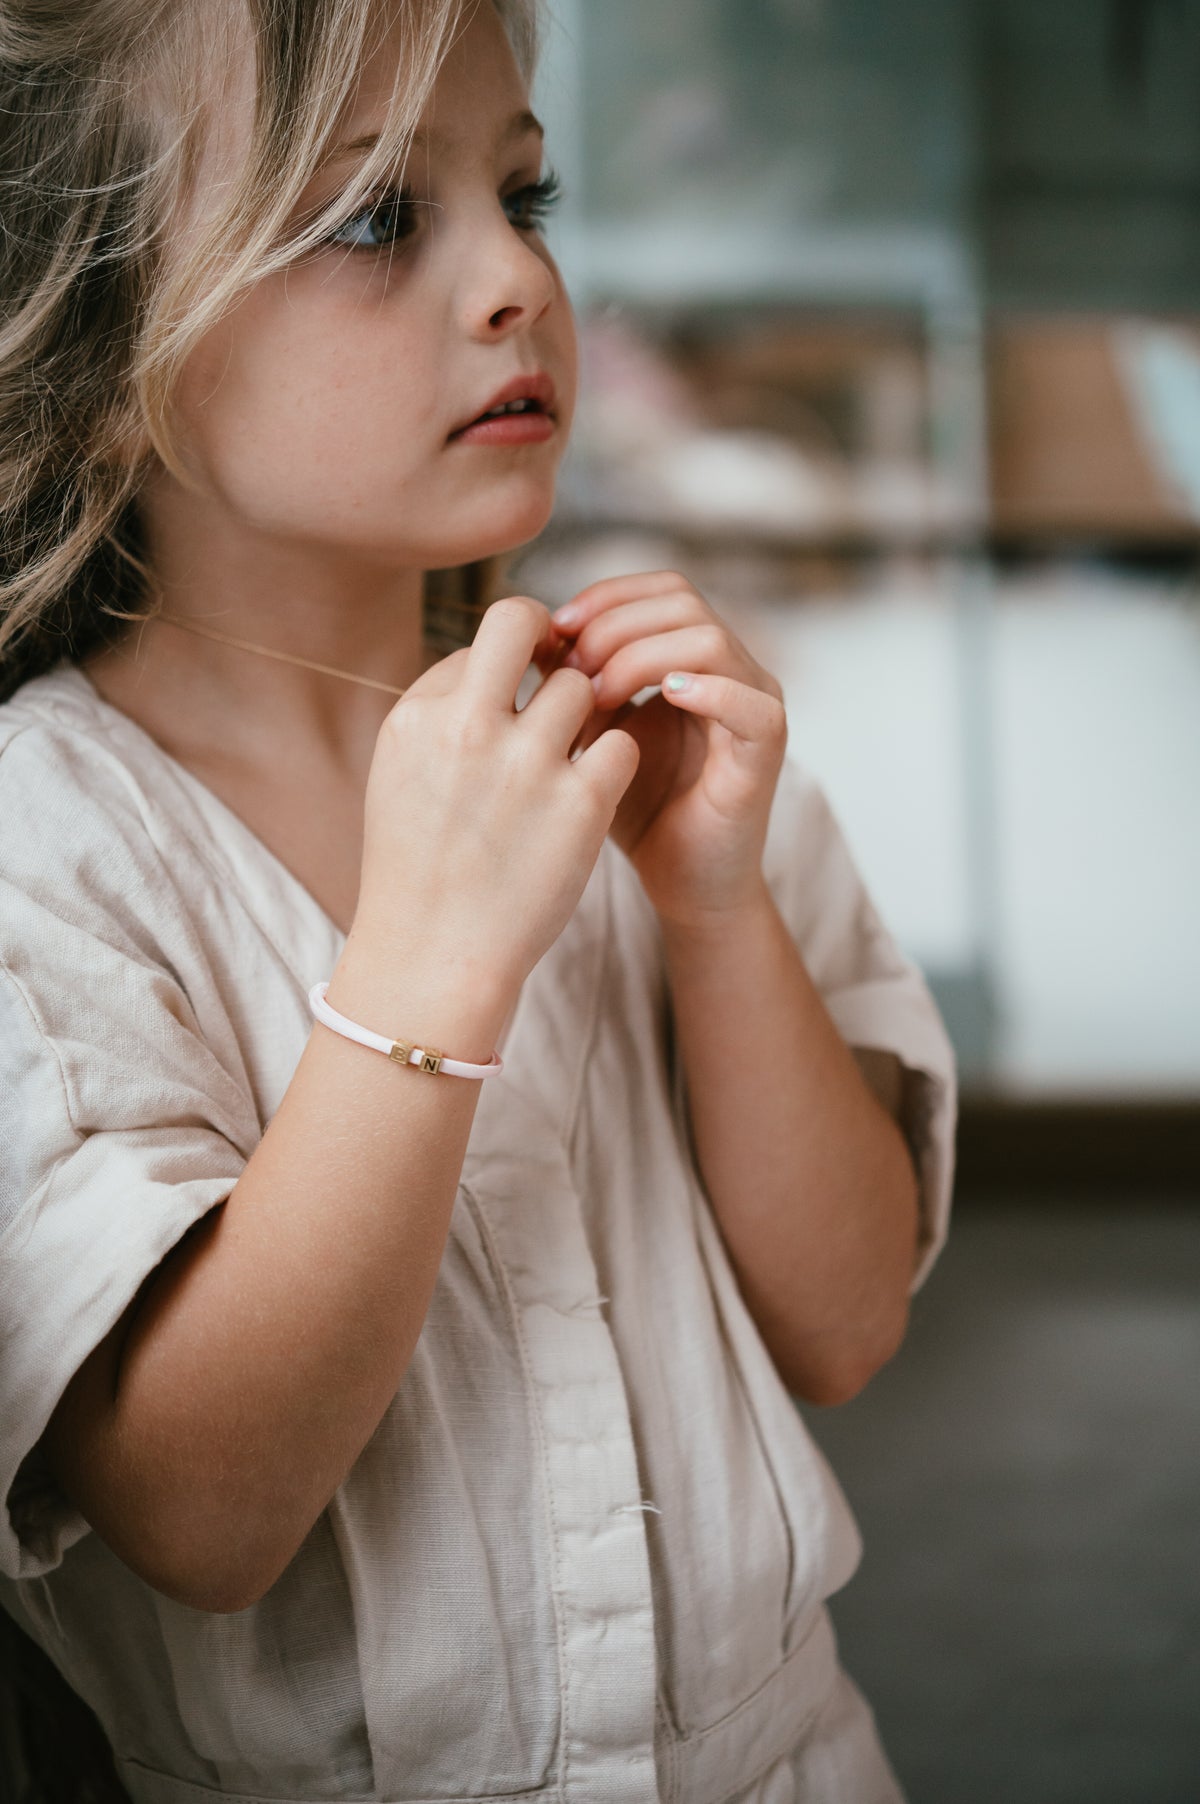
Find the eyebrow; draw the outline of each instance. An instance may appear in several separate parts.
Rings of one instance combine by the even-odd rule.
[[[545,128],[531,111],[524,109],[515,114],[501,130],[496,143],[497,150],[530,131],[536,131],[544,140]],[[348,155],[370,150],[378,141],[380,133],[370,132],[335,147],[329,154],[327,161]],[[428,133],[418,130],[413,135],[413,144],[446,146],[459,140],[439,132]]]

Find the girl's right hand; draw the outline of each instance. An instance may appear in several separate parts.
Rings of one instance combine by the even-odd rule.
[[[639,765],[639,747],[629,733],[610,727],[572,762],[568,755],[595,707],[589,678],[578,669],[554,669],[520,712],[515,697],[530,662],[545,658],[553,633],[550,611],[527,596],[496,600],[482,616],[473,643],[436,662],[411,685],[382,722],[366,786],[362,875],[353,929],[443,967],[462,969],[495,986],[500,995],[513,993],[566,925],[586,885],[621,800]]]

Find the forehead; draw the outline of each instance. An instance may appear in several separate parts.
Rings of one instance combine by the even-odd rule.
[[[412,151],[427,164],[431,155],[465,164],[497,158],[512,145],[544,139],[544,127],[529,108],[526,84],[493,0],[475,0],[474,8],[461,14],[422,114],[411,137]],[[362,70],[344,127],[320,161],[319,170],[347,177],[378,142],[403,74],[398,61],[404,46],[398,41],[394,25]]]
[[[525,82],[494,0],[464,0],[412,140],[423,162],[432,154],[471,162],[495,154],[522,138],[535,143],[543,129],[530,111]],[[307,195],[312,176],[328,171],[339,183],[354,179],[356,166],[394,124],[398,107],[412,119],[403,101],[413,42],[405,7],[386,0],[386,15],[375,14],[380,29],[371,52],[364,58],[334,132],[332,147],[319,157],[303,187]],[[253,37],[244,20],[242,32],[229,34],[216,78],[221,91],[189,190],[172,227],[181,242],[212,208],[249,156],[255,109],[256,58]]]
[[[450,153],[478,143],[481,137],[499,145],[521,133],[542,128],[529,110],[525,83],[493,0],[466,0],[413,140],[424,147]],[[402,64],[408,41],[402,14],[397,14],[375,53],[364,63],[345,132],[345,148],[361,149],[374,140],[402,78]]]
[[[495,138],[495,149],[501,150],[509,144],[531,133],[544,138],[546,129],[528,107],[522,107],[506,121],[501,124]],[[413,143],[418,146],[428,146],[437,150],[455,152],[463,150],[471,140],[460,131],[418,128],[413,135]],[[373,148],[380,135],[377,131],[369,131],[334,147],[330,154],[330,160],[361,154]]]

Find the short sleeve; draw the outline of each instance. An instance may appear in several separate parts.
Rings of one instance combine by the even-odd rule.
[[[42,840],[40,869],[11,839],[0,853],[0,1486],[0,1572],[14,1579],[47,1573],[88,1529],[39,1460],[36,1445],[70,1378],[131,1302],[146,1277],[197,1220],[229,1194],[252,1148],[253,1123],[246,1096],[202,1038],[186,994],[145,925],[156,907],[146,886],[153,874],[134,848],[81,817],[72,821],[50,818],[79,839],[74,848],[53,837]]]
[[[762,864],[769,889],[834,1022],[849,1046],[894,1052],[907,1072],[902,1126],[914,1160],[920,1191],[920,1230],[911,1293],[924,1283],[947,1237],[952,1190],[957,1097],[955,1056],[934,1000],[920,971],[901,951],[883,923],[860,876],[834,812],[819,784],[788,754],[780,771]]]

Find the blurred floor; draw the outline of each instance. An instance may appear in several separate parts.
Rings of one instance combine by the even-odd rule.
[[[909,1335],[898,1357],[849,1406],[802,1412],[838,1474],[865,1535],[864,1564],[833,1606],[844,1662],[870,1700],[911,1804],[1197,1804],[1200,1795],[1200,1216],[1194,1197],[1176,1204],[1123,1200],[960,1203],[949,1245],[913,1308]]]

